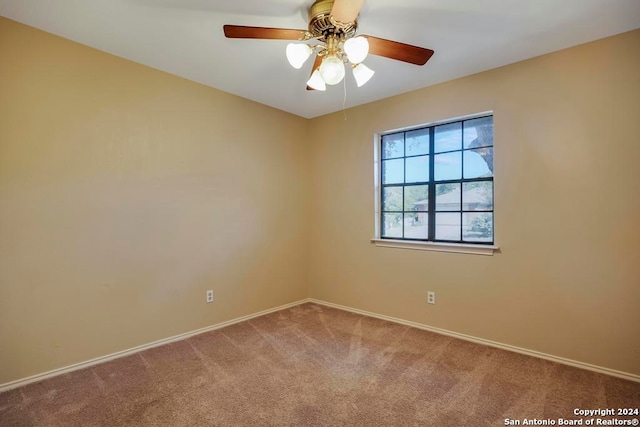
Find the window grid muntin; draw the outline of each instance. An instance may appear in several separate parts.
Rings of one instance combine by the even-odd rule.
[[[448,243],[458,243],[480,245],[493,245],[495,237],[495,221],[494,212],[495,208],[494,191],[493,161],[492,160],[491,177],[464,178],[464,152],[485,148],[494,148],[494,143],[465,148],[465,125],[468,121],[494,116],[490,114],[482,116],[468,118],[445,123],[400,131],[382,135],[380,141],[380,151],[384,150],[383,141],[384,136],[402,134],[402,151],[405,156],[385,158],[381,152],[381,163],[380,193],[381,203],[380,220],[382,225],[381,230],[381,238],[417,241],[428,241]],[[471,182],[491,182],[491,201],[492,209],[488,210],[476,209],[472,210],[464,209],[463,199],[464,193],[464,183]],[[491,241],[464,240],[464,213],[491,213]],[[460,164],[460,179],[435,180],[435,155],[460,152],[461,159]],[[448,125],[461,122],[460,133],[460,149],[439,152],[435,152],[435,128],[439,126]],[[460,213],[460,240],[436,239],[436,213]],[[460,184],[459,210],[435,210],[436,200],[436,184],[447,184],[454,183]],[[429,181],[425,181],[406,183],[406,158],[429,156]],[[405,187],[426,185],[428,190],[428,210],[415,210],[409,211],[405,210]],[[406,133],[425,129],[429,129],[429,149],[427,154],[418,154],[406,156]],[[427,239],[421,239],[406,237],[405,226],[405,216],[414,213],[427,213]],[[403,164],[404,183],[383,184],[384,176],[384,161],[398,159],[404,159]],[[393,186],[402,188],[402,211],[384,211],[384,188]],[[385,229],[383,217],[387,213],[402,214],[402,238],[384,236]]]

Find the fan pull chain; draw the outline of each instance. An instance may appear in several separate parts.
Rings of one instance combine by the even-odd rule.
[[[343,81],[344,92],[343,103],[343,108],[344,118],[345,122],[347,120],[346,105],[347,92],[346,83],[347,78],[344,78]]]

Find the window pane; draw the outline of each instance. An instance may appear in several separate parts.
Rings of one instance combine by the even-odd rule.
[[[426,212],[406,212],[405,215],[405,233],[403,237],[413,239],[426,239],[428,236],[428,217]]]
[[[463,202],[462,210],[469,210],[473,211],[478,210],[493,210],[493,187],[492,182],[471,182],[469,183],[463,183],[462,204]]]
[[[447,184],[436,184],[436,211],[446,211],[461,210],[460,200],[461,202],[460,193],[460,183],[451,183]]]
[[[416,182],[425,182],[429,181],[429,156],[418,156],[420,157],[406,158],[406,175],[405,182],[409,183]]]
[[[383,204],[382,211],[402,211],[403,189],[402,187],[383,187]]]
[[[395,237],[402,238],[402,227],[403,213],[385,213],[382,217],[382,237]]]
[[[404,154],[404,136],[403,132],[398,134],[384,135],[382,138],[382,159],[402,157]]]
[[[406,156],[411,156],[425,154],[429,154],[429,128],[406,132]]]
[[[405,211],[428,211],[428,185],[419,185],[417,186],[409,186],[405,187],[405,191],[404,208]]]
[[[493,242],[493,213],[488,212],[486,213],[463,213],[463,240],[467,241],[482,242]]]
[[[382,184],[399,183],[404,183],[404,159],[397,159],[395,160],[386,160],[382,162],[383,166],[382,179]]]
[[[436,213],[436,239],[441,240],[453,240],[458,241],[460,240],[461,226],[461,213]]]
[[[484,117],[479,119],[469,120],[464,122],[464,148],[471,148],[487,146],[493,146],[493,117]]]
[[[462,157],[461,152],[452,152],[454,153],[440,154],[435,156],[435,162],[434,179],[437,181],[445,180],[460,179],[462,175],[462,163],[461,161]]]
[[[482,148],[464,151],[464,178],[490,177],[493,176],[493,147],[488,147],[486,148]]]
[[[435,127],[434,144],[435,153],[440,152],[458,150],[462,149],[462,125],[461,121],[456,123],[448,124]]]

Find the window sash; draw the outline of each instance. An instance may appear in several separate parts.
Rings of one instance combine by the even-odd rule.
[[[465,153],[480,148],[493,148],[493,139],[491,145],[472,146],[465,146],[465,121],[494,116],[487,114],[418,128],[386,133],[381,135],[377,143],[380,154],[379,171],[379,204],[380,239],[452,243],[479,245],[493,245],[495,237],[494,197],[493,174],[489,177],[464,178],[465,171],[464,167]],[[464,183],[491,182],[491,209],[465,209],[464,199]],[[489,241],[479,241],[465,238],[465,213],[490,214],[491,222],[491,236]],[[456,124],[461,122],[460,131],[460,149],[435,152],[435,130],[437,126]],[[460,153],[460,179],[453,179],[435,180],[435,156],[448,153]],[[437,193],[437,186],[443,184],[460,184],[459,209],[445,210],[436,210]],[[455,214],[459,214],[459,239],[437,238],[436,214]],[[427,154],[415,154],[407,156],[406,137],[407,132],[426,129],[429,133],[429,148]],[[429,181],[407,182],[407,159],[417,158],[428,155],[429,169]],[[428,187],[428,205],[426,210],[415,209],[409,211],[405,202],[406,188],[420,185]],[[427,214],[427,238],[418,238],[406,237],[406,220],[408,215]],[[384,183],[385,177],[385,161],[403,159],[403,182]],[[385,188],[402,187],[401,210],[385,210]],[[400,135],[403,145],[402,156],[385,157],[384,137]],[[401,223],[402,237],[385,235],[385,214],[401,214]],[[493,164],[490,169],[493,172]]]

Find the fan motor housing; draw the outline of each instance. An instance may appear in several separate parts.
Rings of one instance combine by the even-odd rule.
[[[346,23],[337,23],[331,19],[331,11],[335,0],[316,0],[309,10],[309,23],[308,30],[314,37],[325,38],[330,35],[337,35],[346,38],[352,37],[356,33],[357,27],[357,21]]]

